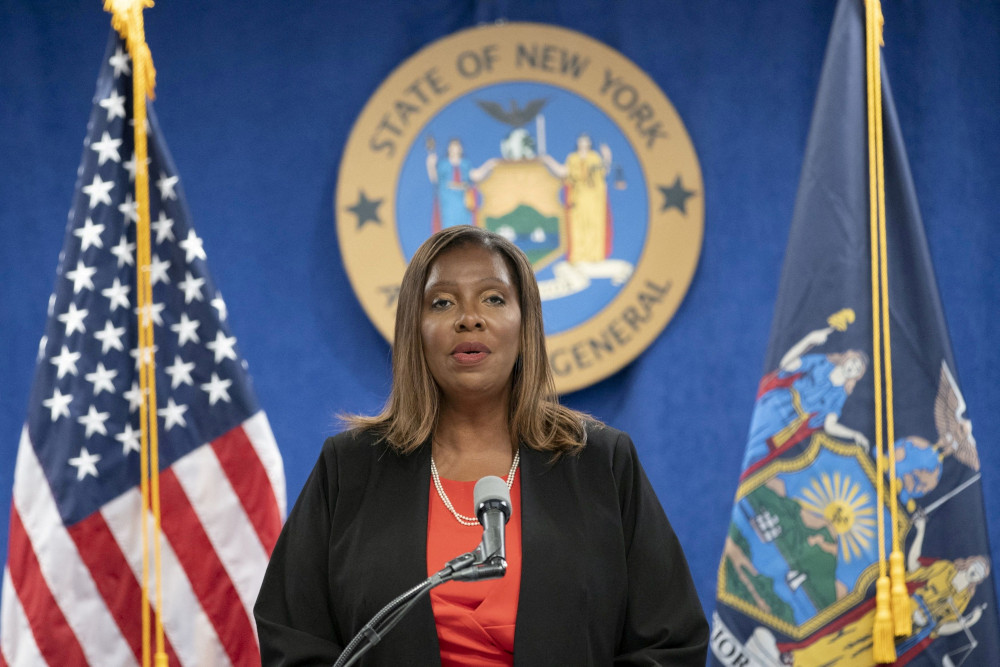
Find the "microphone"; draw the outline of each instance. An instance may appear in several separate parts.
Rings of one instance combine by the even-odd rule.
[[[505,482],[497,476],[488,476],[480,479],[474,487],[474,503],[477,516],[484,529],[483,538],[481,545],[482,552],[481,556],[484,562],[490,562],[496,559],[505,561],[505,525],[511,515],[511,504],[509,492]]]
[[[480,479],[474,487],[474,504],[477,516],[484,529],[482,541],[473,553],[474,557],[472,563],[465,564],[460,571],[453,572],[452,579],[466,581],[489,579],[503,577],[507,567],[505,555],[505,525],[511,515],[511,504],[509,492],[505,482],[497,476],[488,476]]]

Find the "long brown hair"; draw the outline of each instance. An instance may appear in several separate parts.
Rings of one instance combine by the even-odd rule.
[[[474,226],[463,225],[447,228],[433,235],[418,248],[405,271],[400,288],[396,313],[392,359],[392,387],[384,408],[376,416],[347,415],[343,419],[349,426],[373,431],[401,453],[409,453],[428,441],[437,423],[440,406],[440,391],[430,372],[423,354],[421,324],[425,284],[433,262],[445,251],[468,245],[476,245],[503,257],[514,279],[521,311],[520,353],[513,367],[509,406],[508,427],[513,442],[558,455],[580,449],[585,443],[584,422],[593,418],[559,404],[546,352],[541,299],[531,263],[520,249],[502,236]]]

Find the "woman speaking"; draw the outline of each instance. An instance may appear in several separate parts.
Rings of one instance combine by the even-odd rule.
[[[628,435],[558,404],[545,349],[541,302],[532,268],[522,251],[502,237],[473,226],[457,226],[432,235],[416,252],[402,279],[395,323],[392,390],[380,415],[348,418],[351,429],[327,440],[276,544],[254,609],[264,665],[331,665],[346,645],[385,604],[478,544],[484,532],[473,512],[473,486],[483,476],[498,476],[507,483],[512,511],[506,527],[506,575],[490,581],[444,583],[423,599],[361,659],[366,665],[705,665],[708,628],[678,541],[644,473]]]

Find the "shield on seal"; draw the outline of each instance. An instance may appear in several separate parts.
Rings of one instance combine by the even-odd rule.
[[[719,599],[796,640],[807,636],[863,601],[878,572],[877,513],[882,512],[884,521],[891,521],[888,508],[877,505],[876,484],[882,483],[869,456],[856,446],[841,442],[821,431],[813,435],[806,450],[797,457],[777,460],[750,476],[740,485],[720,570]],[[900,526],[904,533],[909,527],[905,518]]]
[[[562,183],[538,158],[517,160],[501,160],[478,186],[481,199],[481,209],[477,220],[478,224],[507,238],[524,251],[536,272],[544,268],[566,252],[565,210],[561,197]]]

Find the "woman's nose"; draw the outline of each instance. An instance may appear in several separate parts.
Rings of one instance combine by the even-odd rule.
[[[485,322],[478,310],[473,308],[463,308],[460,313],[456,321],[456,331],[479,330],[484,329]]]

